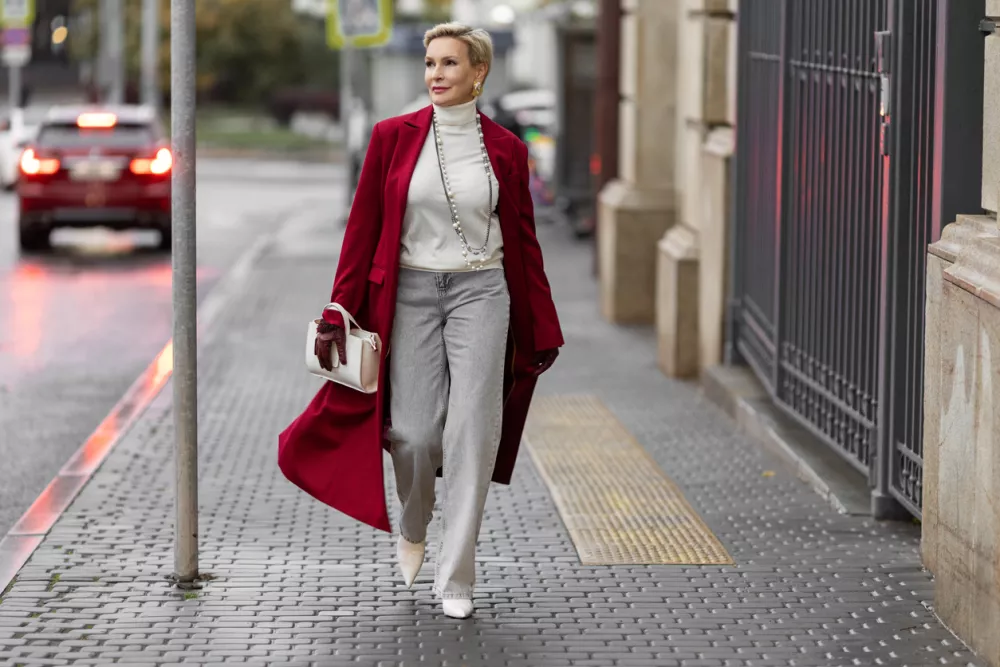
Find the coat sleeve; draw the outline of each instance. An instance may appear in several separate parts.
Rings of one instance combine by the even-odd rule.
[[[561,347],[564,341],[549,283],[545,274],[541,249],[537,239],[532,199],[529,186],[529,176],[527,147],[522,141],[513,141],[519,185],[518,205],[520,222],[519,229],[525,277],[533,320],[533,331],[535,351],[541,351]]]
[[[355,316],[364,303],[368,275],[381,232],[383,199],[382,194],[383,156],[380,124],[376,124],[372,131],[345,231],[341,252],[330,301],[338,303]],[[335,316],[333,323],[339,324],[340,315],[333,311],[326,311],[323,317],[329,321]]]

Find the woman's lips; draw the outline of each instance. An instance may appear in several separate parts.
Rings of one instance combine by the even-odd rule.
[[[437,93],[439,93],[447,91],[449,89],[446,87],[440,87],[436,86],[431,88],[432,92]]]

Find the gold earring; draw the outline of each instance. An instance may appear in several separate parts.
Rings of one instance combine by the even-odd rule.
[[[478,97],[482,94],[483,90],[483,84],[479,81],[475,81],[473,89],[473,96]]]

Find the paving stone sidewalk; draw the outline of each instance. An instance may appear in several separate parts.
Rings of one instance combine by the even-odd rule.
[[[165,580],[172,570],[173,469],[169,387],[159,396],[52,530],[0,601],[0,665],[205,664],[240,662],[313,665],[633,665],[703,667],[786,665],[976,665],[981,663],[932,615],[932,579],[920,568],[918,528],[838,515],[787,468],[744,437],[693,385],[666,379],[656,368],[651,331],[611,327],[599,319],[590,251],[564,228],[544,226],[540,232],[568,344],[556,367],[541,382],[539,394],[596,394],[676,482],[736,559],[733,567],[582,567],[547,490],[527,455],[520,459],[513,486],[493,488],[482,533],[477,615],[464,623],[443,617],[430,591],[431,566],[426,568],[412,591],[402,586],[393,564],[393,537],[358,525],[308,498],[284,480],[276,466],[276,434],[303,408],[319,384],[302,369],[302,325],[326,299],[335,264],[336,242],[332,215],[320,212],[291,223],[255,265],[241,294],[230,302],[207,335],[200,357],[201,530],[202,570],[212,577],[196,594],[177,591]]]

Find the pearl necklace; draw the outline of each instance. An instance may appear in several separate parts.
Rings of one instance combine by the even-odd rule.
[[[457,205],[447,172],[445,161],[443,145],[443,139],[439,131],[437,114],[433,113],[433,128],[439,168],[443,187],[450,209],[452,226],[456,233],[463,248],[462,254],[468,268],[479,271],[486,260],[486,252],[489,242],[492,224],[493,199],[492,176],[491,166],[485,143],[479,114],[476,111],[475,115],[480,146],[485,171],[489,188],[489,196],[487,212],[487,225],[485,241],[482,247],[476,248],[471,247],[464,233],[458,214]],[[474,266],[473,261],[479,262]]]

